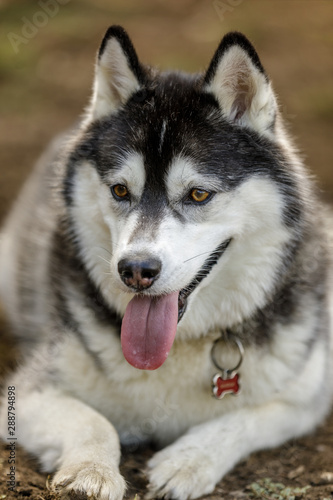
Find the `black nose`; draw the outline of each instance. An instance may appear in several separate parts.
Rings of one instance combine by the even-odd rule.
[[[149,288],[158,277],[160,273],[162,265],[161,260],[153,258],[143,259],[126,259],[126,258],[119,261],[118,266],[118,272],[123,282],[129,287],[136,291],[140,291]]]

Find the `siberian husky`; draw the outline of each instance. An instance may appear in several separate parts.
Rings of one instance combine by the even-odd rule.
[[[252,44],[239,32],[228,33],[222,40],[205,73],[160,72],[141,63],[125,30],[115,25],[107,30],[98,53],[92,100],[79,126],[67,137],[56,140],[27,183],[4,228],[1,255],[1,285],[3,301],[24,353],[23,362],[7,383],[17,398],[17,425],[15,432],[19,443],[38,457],[44,470],[53,472],[52,487],[61,493],[76,492],[105,500],[123,499],[126,484],[119,471],[120,443],[134,447],[151,439],[161,448],[148,463],[149,497],[185,500],[213,492],[216,483],[239,461],[255,450],[277,446],[289,439],[312,431],[330,411],[332,386],[332,219],[328,209],[318,201],[315,187],[285,131],[271,83]],[[7,439],[9,426],[6,393],[0,418],[2,438]]]

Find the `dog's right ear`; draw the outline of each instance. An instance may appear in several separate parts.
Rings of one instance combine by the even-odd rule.
[[[90,117],[93,119],[99,119],[116,112],[120,107],[126,103],[128,99],[144,85],[145,77],[144,71],[139,61],[131,40],[125,30],[120,26],[111,26],[107,31],[103,39],[99,50],[96,64],[94,85],[92,101],[90,111]]]

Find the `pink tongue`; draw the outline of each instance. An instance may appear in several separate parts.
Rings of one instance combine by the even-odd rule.
[[[122,323],[121,334],[121,342],[123,353],[128,363],[137,368],[147,370],[153,370],[159,368],[165,361],[173,344],[176,332],[178,319],[178,298],[179,292],[173,292],[171,294],[157,298],[135,296],[129,303],[126,309]]]

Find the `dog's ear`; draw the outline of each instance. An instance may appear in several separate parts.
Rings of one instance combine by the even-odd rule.
[[[111,26],[107,31],[103,39],[99,50],[96,64],[94,85],[92,101],[90,112],[93,119],[98,119],[115,112],[126,103],[129,98],[143,86],[145,78],[143,70],[131,41],[125,30],[120,26]]]
[[[245,36],[237,32],[230,32],[222,40],[212,60],[204,78],[204,89],[214,95],[218,102],[224,117],[233,123],[255,129],[258,133],[271,135],[275,120],[277,108],[276,100],[269,80],[254,48]]]

